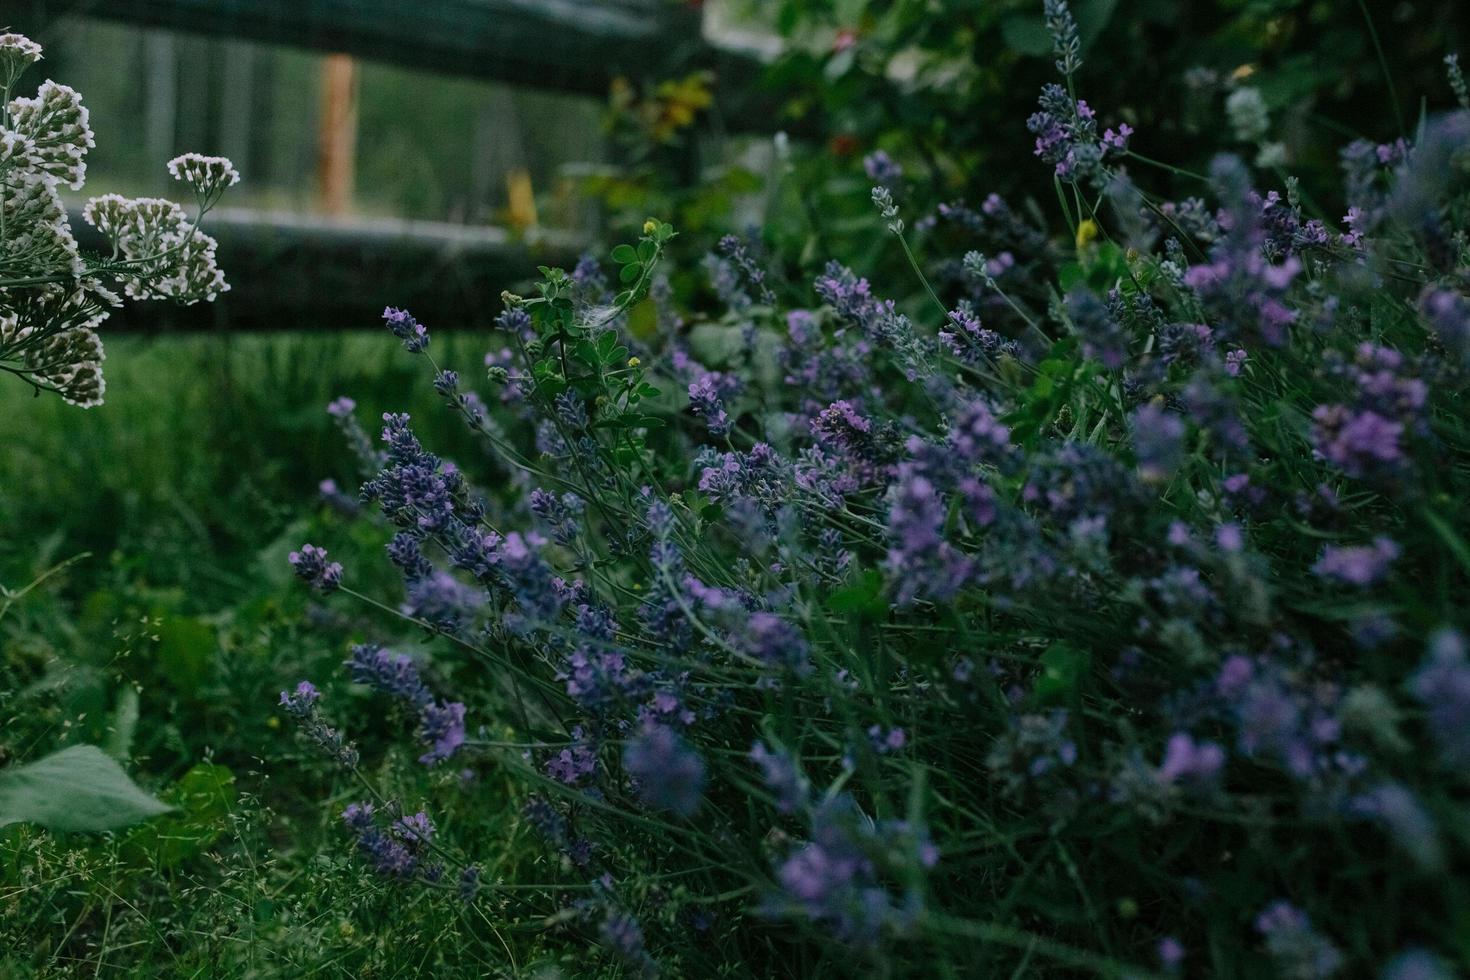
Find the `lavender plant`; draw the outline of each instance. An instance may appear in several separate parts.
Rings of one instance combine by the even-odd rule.
[[[81,216],[106,239],[112,253],[105,256],[85,255],[75,240],[60,190],[80,191],[85,183],[87,151],[95,145],[87,110],[76,90],[47,79],[33,96],[12,96],[24,71],[42,58],[42,47],[19,33],[0,34],[0,368],[42,391],[55,391],[70,403],[84,407],[100,405],[104,397],[103,348],[96,328],[123,302],[118,290],[129,299],[168,299],[184,303],[210,301],[229,288],[215,260],[216,240],[199,230],[199,221],[240,177],[228,159],[190,153],[168,163],[170,175],[194,190],[196,210],[192,218],[176,202],[155,198],[128,199],[112,193],[87,200]]]
[[[407,415],[383,415],[381,450],[365,443],[348,400],[332,404],[367,473],[360,498],[393,533],[386,555],[404,579],[401,597],[372,596],[315,544],[291,556],[304,581],[374,612],[346,667],[388,705],[428,775],[358,757],[336,725],[356,725],[345,700],[306,685],[281,703],[358,784],[342,821],[385,887],[440,888],[598,946],[627,975],[1148,975],[1450,977],[1470,963],[1463,937],[1470,668],[1464,641],[1469,430],[1461,407],[1470,368],[1470,113],[1430,118],[1411,143],[1349,145],[1342,154],[1351,209],[1342,223],[1309,213],[1290,186],[1263,192],[1248,162],[1221,156],[1192,201],[1159,201],[1129,179],[1126,130],[1103,131],[1075,88],[1076,29],[1064,2],[1045,4],[1064,85],[1048,86],[1030,128],[1057,181],[1065,239],[1031,229],[1000,199],[948,211],[977,237],[956,278],[924,283],[936,307],[905,311],[836,262],[807,290],[788,283],[736,238],[708,263],[727,312],[697,321],[672,306],[659,268],[675,232],[657,220],[612,253],[618,292],[595,261],[544,273],[533,297],[507,296],[484,398],[435,361],[430,331],[402,310],[383,318],[487,452],[463,468],[422,446]],[[501,779],[547,858],[533,886],[487,873],[495,854],[473,851],[476,813],[444,788]],[[900,213],[902,172],[876,160],[874,202],[922,277]]]

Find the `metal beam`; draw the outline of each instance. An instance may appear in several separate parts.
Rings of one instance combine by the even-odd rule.
[[[697,9],[676,7],[663,0],[20,0],[39,19],[73,15],[352,55],[455,76],[487,78],[534,88],[605,95],[614,76],[646,77],[672,65],[732,63],[729,55],[716,53],[703,42]],[[16,29],[27,26],[17,17]]]
[[[538,264],[571,267],[586,241],[565,233],[543,232],[519,239],[503,229],[420,221],[342,218],[225,208],[210,213],[203,228],[219,240],[218,257],[232,288],[213,303],[182,306],[165,302],[130,303],[113,315],[104,330],[156,332],[214,330],[247,331],[290,329],[325,330],[376,328],[384,306],[408,308],[431,328],[488,327],[501,308],[501,290],[524,288],[536,277]],[[101,251],[106,244],[74,214],[73,226],[83,247]]]

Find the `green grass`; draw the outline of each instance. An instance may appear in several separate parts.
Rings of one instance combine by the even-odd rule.
[[[483,976],[514,960],[517,975],[539,955],[532,932],[518,940],[512,916],[491,924],[484,903],[469,913],[451,895],[406,897],[365,878],[334,821],[351,787],[294,741],[275,711],[276,692],[305,675],[331,676],[350,634],[333,620],[311,616],[304,590],[292,587],[284,553],[326,522],[346,561],[377,567],[385,534],[370,525],[349,528],[317,502],[316,484],[326,476],[352,486],[352,464],[323,406],[350,391],[369,418],[385,409],[409,410],[450,454],[477,451],[425,386],[413,383],[414,363],[376,334],[110,339],[107,405],[86,413],[8,382],[0,388],[0,583],[18,590],[72,559],[0,614],[0,766],[25,761],[67,744],[100,743],[146,786],[180,807],[178,813],[124,833],[62,837],[18,824],[0,830],[0,976]],[[352,735],[386,760],[373,778],[416,792],[461,793],[454,775],[428,785],[409,754],[388,750],[387,735],[365,721]],[[504,785],[477,785],[484,834],[510,867],[534,849],[511,847]],[[435,349],[466,370],[478,362],[483,338],[438,334]]]

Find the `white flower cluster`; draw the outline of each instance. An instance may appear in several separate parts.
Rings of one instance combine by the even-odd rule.
[[[225,157],[188,153],[168,161],[168,171],[173,178],[189,183],[202,200],[214,201],[227,188],[239,183],[240,175],[230,160]]]
[[[226,189],[239,181],[239,173],[226,158],[187,154],[168,162],[169,173],[195,189],[199,214],[193,219],[175,202],[154,198],[127,199],[113,193],[88,200],[82,214],[111,244],[112,256],[89,262],[78,252],[59,188],[80,189],[85,179],[85,153],[95,145],[86,110],[74,89],[47,80],[33,97],[0,101],[0,368],[83,407],[101,404],[104,387],[102,372],[103,348],[95,330],[123,300],[103,282],[114,282],[131,299],[167,299],[185,303],[212,300],[229,287],[216,263],[216,241],[198,229],[198,221]],[[41,47],[20,34],[0,34],[0,82],[6,98],[21,72],[41,58]]]
[[[85,180],[85,154],[95,143],[87,108],[82,105],[80,94],[71,88],[47,79],[33,98],[14,98],[8,105],[8,129],[30,142],[28,160],[31,168],[52,176],[72,190],[80,190]]]
[[[130,299],[169,299],[187,304],[212,300],[230,288],[216,263],[216,240],[195,228],[181,206],[172,201],[156,198],[128,199],[112,193],[89,200],[83,208],[82,218],[105,236],[121,261],[114,275]]]
[[[0,84],[8,89],[28,67],[42,59],[42,50],[41,46],[23,35],[12,33],[2,33],[0,37]]]

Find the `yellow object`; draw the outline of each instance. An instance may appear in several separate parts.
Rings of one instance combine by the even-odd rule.
[[[641,363],[641,359],[635,356],[629,358],[626,365],[631,368],[637,368]]]
[[[644,234],[649,235],[653,234],[656,231],[658,224],[654,219],[650,218],[645,221],[642,229]]]
[[[509,224],[518,229],[524,229],[536,226],[538,221],[533,188],[529,171],[525,169],[516,169],[507,172],[506,177],[508,202]]]
[[[1097,238],[1099,231],[1098,225],[1091,219],[1085,219],[1079,224],[1076,234],[1076,247],[1081,249]]]

